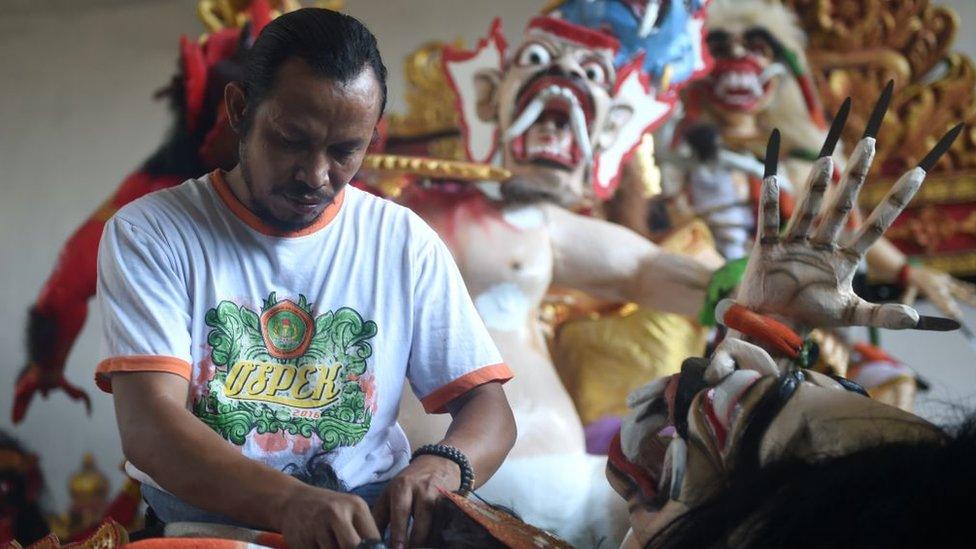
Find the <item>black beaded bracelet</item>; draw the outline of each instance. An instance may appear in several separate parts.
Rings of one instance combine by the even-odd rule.
[[[429,444],[421,447],[416,450],[411,457],[411,461],[422,455],[431,455],[440,457],[451,460],[459,466],[461,473],[461,479],[460,486],[458,493],[463,496],[467,496],[472,491],[474,480],[474,472],[467,457],[458,449],[451,446],[439,444]]]

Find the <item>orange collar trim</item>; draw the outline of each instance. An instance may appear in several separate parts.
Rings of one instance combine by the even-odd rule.
[[[253,229],[268,236],[292,238],[310,235],[326,227],[338,214],[344,201],[345,189],[343,189],[337,194],[335,199],[309,227],[296,231],[283,231],[270,226],[259,218],[251,211],[236,197],[226,181],[223,173],[220,169],[212,171],[210,178],[216,193],[229,209],[242,221]]]

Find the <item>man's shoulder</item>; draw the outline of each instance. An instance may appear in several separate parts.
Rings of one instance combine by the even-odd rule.
[[[152,192],[138,198],[122,207],[114,214],[113,219],[120,220],[144,230],[159,230],[163,228],[191,223],[210,200],[210,189],[209,174],[199,178],[189,179],[176,186]]]
[[[375,223],[377,230],[392,231],[399,235],[412,239],[436,238],[436,234],[432,228],[411,209],[394,201],[372,193],[366,190],[349,185],[346,191],[349,202],[361,217],[371,223]]]

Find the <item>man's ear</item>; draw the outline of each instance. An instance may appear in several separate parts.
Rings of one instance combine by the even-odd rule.
[[[475,73],[474,78],[474,84],[476,99],[476,105],[478,118],[483,122],[487,123],[496,122],[498,114],[498,97],[501,79],[501,72],[496,69],[482,69]]]
[[[246,94],[242,86],[239,82],[233,81],[227,84],[224,89],[224,104],[226,105],[228,120],[230,126],[238,136],[242,135],[244,127],[244,121],[247,114],[247,103]]]
[[[609,148],[616,140],[619,136],[621,130],[633,115],[634,111],[632,107],[618,104],[611,107],[605,122],[595,140],[597,148],[605,150]]]

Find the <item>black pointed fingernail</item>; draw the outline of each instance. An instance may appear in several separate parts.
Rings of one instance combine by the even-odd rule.
[[[945,134],[935,146],[921,161],[917,166],[928,172],[936,164],[943,154],[947,151],[964,128],[964,123],[959,123]]]
[[[864,132],[863,137],[876,137],[879,130],[893,93],[894,81],[889,80],[874,108],[872,112]]]
[[[915,329],[919,330],[934,331],[951,331],[959,329],[961,325],[958,321],[949,318],[929,316],[920,316],[918,321],[915,326]]]
[[[847,97],[839,109],[831,124],[829,131],[819,154],[819,158],[832,156],[837,143],[839,141],[849,113],[851,105],[851,98]]]
[[[778,169],[778,164],[780,141],[780,133],[778,129],[773,129],[767,144],[764,166],[764,179],[776,174]]]

